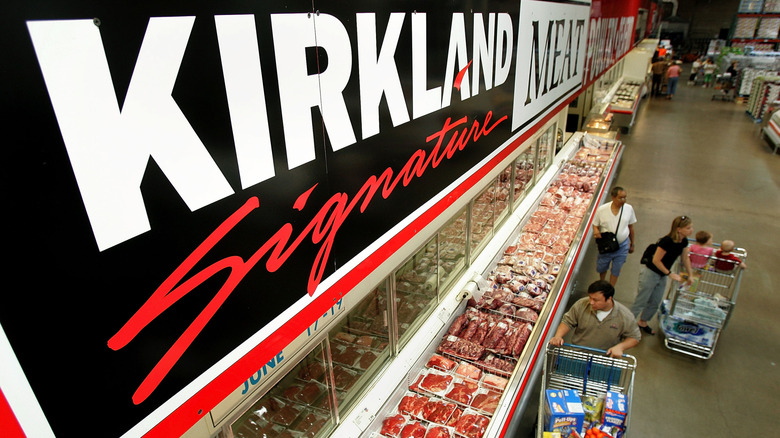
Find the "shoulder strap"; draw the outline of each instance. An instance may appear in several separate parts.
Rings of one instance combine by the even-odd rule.
[[[616,226],[615,236],[616,234],[617,236],[619,229],[619,225],[622,218],[622,215],[624,206],[621,206],[621,208],[618,222]]]

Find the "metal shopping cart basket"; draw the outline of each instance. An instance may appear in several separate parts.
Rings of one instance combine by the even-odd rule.
[[[726,270],[716,268],[729,265],[729,261],[718,259],[713,256],[702,267],[692,267],[693,277],[691,284],[672,282],[667,292],[659,313],[659,325],[665,337],[664,345],[671,350],[702,359],[711,358],[723,329],[727,326],[735,307],[744,270],[735,265]],[[743,261],[748,257],[744,248],[736,248],[731,252]],[[679,260],[672,269],[680,274],[682,266]]]
[[[542,438],[545,427],[545,403],[548,389],[568,390],[576,390],[580,397],[605,396],[610,390],[624,395],[627,400],[625,425],[622,437],[627,437],[632,402],[634,375],[636,368],[636,358],[625,354],[620,358],[613,358],[606,355],[606,351],[587,347],[567,344],[561,347],[548,345],[542,378],[537,434],[537,438]]]

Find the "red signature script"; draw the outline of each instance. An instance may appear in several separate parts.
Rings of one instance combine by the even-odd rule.
[[[250,271],[266,256],[266,268],[270,273],[278,270],[303,241],[309,238],[314,245],[320,245],[308,279],[307,291],[310,296],[314,294],[321,281],[337,233],[349,215],[359,206],[359,212],[364,212],[379,191],[383,198],[388,198],[399,184],[407,187],[415,177],[421,177],[428,168],[435,168],[445,159],[451,159],[455,152],[462,150],[472,141],[476,142],[482,135],[487,135],[508,117],[504,116],[491,124],[492,112],[488,112],[482,124],[475,120],[469,128],[466,116],[453,122],[449,117],[439,131],[427,137],[426,142],[437,141],[430,153],[422,149],[415,151],[397,174],[389,167],[378,177],[372,174],[352,198],[346,193],[335,193],[321,208],[309,224],[293,239],[294,230],[290,223],[285,224],[252,255],[246,260],[237,255],[226,257],[195,273],[190,273],[195,265],[242,220],[261,205],[258,198],[254,196],[229,217],[197,247],[108,342],[109,348],[116,351],[126,346],[143,329],[167,309],[211,277],[224,270],[230,271],[228,278],[205,307],[164,355],[139,386],[132,398],[135,405],[143,402],[157,387],[225,301]],[[295,200],[293,208],[299,211],[304,209],[316,184]],[[445,138],[449,136],[448,142],[444,145]]]

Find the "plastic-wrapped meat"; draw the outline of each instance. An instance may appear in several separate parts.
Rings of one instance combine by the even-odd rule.
[[[505,334],[509,326],[504,322],[500,322],[494,325],[481,344],[487,349],[494,349],[497,345],[500,340]],[[508,304],[505,306],[509,306],[511,312],[514,310],[514,306]],[[509,314],[509,312],[501,312],[502,307],[498,312]]]
[[[515,331],[514,324],[510,324],[508,329],[505,334],[501,337],[499,341],[496,346],[491,350],[499,354],[507,355],[511,355],[511,347],[508,346],[512,344],[507,343],[513,336]]]
[[[296,385],[292,385],[284,390],[282,395],[287,399],[290,400],[295,400],[296,396],[301,390],[301,386]]]
[[[419,386],[425,376],[425,374],[419,374],[413,383],[409,386],[409,390],[415,392],[420,392],[421,390]]]
[[[464,380],[461,382],[454,383],[451,390],[444,396],[448,399],[467,406],[470,404],[479,387],[477,382],[474,381]]]
[[[454,426],[458,421],[462,415],[463,414],[463,410],[461,408],[457,408],[452,414],[446,424],[448,426]]]
[[[532,325],[528,323],[524,323],[518,330],[517,336],[514,343],[512,347],[512,356],[518,357],[521,353],[530,336]]]
[[[281,409],[277,412],[271,417],[271,421],[278,424],[288,427],[294,422],[301,413],[299,409],[295,408],[292,404],[288,404]]]
[[[418,422],[412,422],[414,423],[409,423],[404,426],[403,427],[399,436],[401,438],[424,438],[426,430],[425,426]]]
[[[547,192],[542,196],[542,200],[540,201],[540,205],[542,205],[550,207],[554,207],[556,204],[557,198],[552,194],[548,192]]]
[[[504,374],[511,374],[515,367],[516,363],[506,360],[497,357],[491,354],[487,356],[484,360],[477,362],[488,369],[492,372]]]
[[[406,422],[406,418],[399,414],[394,416],[386,418],[383,422],[382,428],[380,432],[382,435],[392,437],[397,437],[400,433],[403,426]]]
[[[440,343],[438,350],[439,352],[449,354],[469,360],[476,360],[481,357],[485,350],[482,346],[458,337],[449,336]]]
[[[375,341],[375,338],[366,334],[355,339],[355,344],[359,346],[366,347],[371,347]]]
[[[536,297],[540,295],[543,291],[537,285],[533,283],[529,283],[526,287],[526,292],[528,292],[531,296]]]
[[[475,380],[479,380],[482,374],[481,370],[473,365],[466,362],[461,362],[455,371],[455,374],[464,377]]]
[[[455,425],[456,432],[468,438],[482,438],[490,420],[486,417],[482,415],[469,413],[465,413],[460,418]]]
[[[457,366],[457,363],[454,361],[437,354],[434,354],[429,360],[426,365],[426,367],[439,369],[445,371],[449,371],[453,369]]]
[[[496,310],[497,312],[505,315],[514,316],[515,312],[515,307],[511,304],[507,303],[505,304],[504,304]],[[486,336],[486,341],[483,343],[487,344],[487,340],[489,339],[489,333],[487,338]],[[486,345],[485,344],[486,348],[493,348]]]
[[[428,397],[417,395],[405,395],[399,403],[398,409],[399,413],[410,415],[417,418],[423,418],[424,408],[429,401]]]
[[[449,335],[457,335],[464,329],[468,322],[469,317],[465,312],[457,317],[455,319],[451,325],[447,333]]]
[[[506,287],[508,287],[512,292],[517,293],[522,291],[526,288],[524,283],[513,278],[512,280],[506,283]]]
[[[508,381],[506,378],[487,373],[485,373],[482,383],[486,386],[498,389],[502,391],[506,388]]]
[[[353,346],[345,347],[340,353],[337,349],[333,349],[331,353],[333,361],[349,366],[353,366],[355,362],[360,356],[361,353]]]
[[[514,295],[511,291],[508,291],[504,289],[496,289],[498,290],[494,290],[492,294],[492,298],[506,302],[511,302],[511,300]]]
[[[449,419],[457,407],[454,403],[451,403],[440,400],[429,400],[423,410],[424,419],[431,422],[441,424],[445,424]]]
[[[538,300],[531,298],[527,298],[518,296],[512,299],[512,303],[518,306],[529,308],[537,312],[541,311],[541,309],[544,303]]]
[[[337,365],[333,367],[333,371],[336,389],[345,390],[345,391],[350,389],[357,379],[357,375],[354,373],[343,368],[343,367]]]
[[[318,384],[313,382],[309,382],[303,386],[301,390],[296,394],[295,399],[304,403],[308,405],[312,404],[323,392],[323,388]]]
[[[441,393],[447,390],[447,389],[453,380],[453,376],[431,370],[432,371],[428,372],[419,385],[420,388],[433,393]]]
[[[431,425],[426,433],[425,438],[452,438],[452,435],[449,429],[443,426],[435,426]]]
[[[359,367],[364,370],[370,367],[371,364],[377,359],[377,355],[370,351],[366,351],[360,358],[358,364]]]
[[[538,314],[531,309],[524,307],[519,307],[516,311],[515,316],[521,319],[532,322],[536,322],[538,318]]]
[[[477,409],[490,414],[493,414],[498,405],[501,395],[500,393],[493,391],[487,391],[476,394],[471,404],[471,408]]]
[[[472,315],[468,323],[458,336],[463,339],[467,340],[474,336],[480,324],[480,320],[478,316],[474,316]]]
[[[324,374],[325,370],[322,364],[318,362],[311,362],[302,366],[298,374],[299,378],[303,380],[319,380]]]
[[[486,319],[482,319],[475,333],[469,340],[474,343],[482,345],[492,325],[490,321]]]
[[[535,243],[538,234],[544,229],[544,225],[537,223],[532,223],[528,222],[530,223],[526,223],[522,229],[524,233],[530,233],[534,234],[533,238]],[[519,246],[523,249],[525,249],[525,246],[521,245]]]
[[[540,277],[541,278],[537,278],[534,280],[534,284],[536,284],[540,290],[545,291],[549,290],[549,285],[544,279]]]

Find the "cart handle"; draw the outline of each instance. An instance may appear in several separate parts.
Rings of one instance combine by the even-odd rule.
[[[572,347],[587,350],[593,352],[599,353],[605,355],[607,355],[607,350],[599,349],[591,347],[586,346],[567,343],[564,343],[563,346],[570,347]],[[627,355],[623,354],[622,357],[626,356]]]

